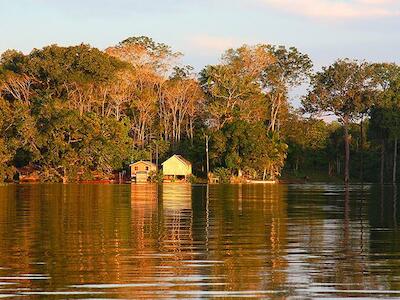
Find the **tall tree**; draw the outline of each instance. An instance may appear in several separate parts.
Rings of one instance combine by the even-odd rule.
[[[146,36],[141,36],[137,37],[129,37],[118,44],[105,50],[110,55],[128,63],[131,69],[129,72],[134,76],[126,76],[123,81],[130,86],[129,105],[128,113],[133,121],[131,125],[133,134],[137,141],[136,145],[142,148],[145,147],[145,141],[149,142],[155,134],[158,140],[159,130],[164,129],[164,137],[168,136],[167,132],[169,123],[165,123],[162,118],[165,101],[163,92],[165,84],[176,60],[182,55],[178,52],[174,52],[171,47],[163,43],[158,43]],[[153,128],[157,124],[161,128]],[[160,120],[156,120],[157,114]]]
[[[112,56],[120,59],[131,64],[135,69],[143,71],[151,71],[161,75],[165,75],[165,73],[169,71],[176,60],[178,58],[182,55],[180,52],[176,52],[171,49],[171,47],[163,43],[159,43],[148,37],[144,36],[135,36],[127,38],[115,46],[107,48],[105,52]]]
[[[9,102],[0,97],[0,182],[3,182],[4,180],[11,179],[14,172],[13,159],[15,154],[18,147],[19,141],[15,136],[14,131],[15,122],[14,117],[14,111],[12,106]]]
[[[193,139],[194,122],[196,117],[199,115],[204,98],[199,83],[191,73],[190,75],[190,70],[184,70],[181,68],[176,68],[173,74],[165,83],[162,90],[162,98],[163,100],[160,105],[160,114],[161,122],[164,126],[165,138],[172,140],[173,143],[180,141],[182,136],[185,131],[188,138]]]
[[[360,62],[353,60],[345,59],[343,60],[338,60],[329,67],[325,67],[312,78],[308,95],[301,101],[306,111],[312,113],[322,113],[327,112],[336,115],[339,119],[343,126],[344,132],[345,158],[344,181],[349,183],[350,143],[349,126],[351,121],[359,118],[360,114],[372,105],[374,87],[370,65],[364,62]]]
[[[327,159],[323,150],[325,149],[328,141],[329,129],[327,124],[322,120],[307,118],[298,111],[291,111],[286,122],[285,126],[282,127],[282,136],[284,136],[286,142],[289,146],[288,151],[288,161],[292,166],[295,171],[299,171],[300,167],[308,162],[316,160],[319,154],[323,156],[323,159]]]
[[[242,120],[250,122],[256,122],[265,119],[267,104],[260,83],[260,77],[263,70],[273,61],[273,57],[267,52],[265,46],[261,45],[253,47],[246,46],[236,49],[230,49],[223,55],[221,64],[206,67],[201,73],[201,78],[200,80],[206,96],[206,102],[210,126],[220,130],[225,125],[238,120]]]
[[[393,142],[393,154],[392,177],[392,183],[396,182],[398,140],[400,136],[400,68],[397,64],[382,63],[373,65],[374,79],[378,86],[378,92],[376,96],[377,100],[372,113],[371,114],[371,121],[372,125],[375,130],[386,134],[382,134],[382,153],[381,158],[384,159],[384,145],[386,138]],[[380,165],[384,165],[383,160]]]
[[[262,87],[267,90],[268,104],[269,107],[268,126],[269,131],[275,131],[278,126],[280,114],[282,114],[283,110],[288,108],[287,100],[289,91],[293,88],[300,85],[308,80],[311,74],[313,64],[309,56],[298,51],[298,49],[294,47],[287,48],[283,46],[273,46],[269,45],[265,46],[267,51],[273,59],[272,63],[267,66],[266,67],[261,74]]]
[[[219,65],[205,67],[201,74],[201,83],[206,96],[206,104],[207,116],[206,123],[212,132],[211,149],[210,157],[212,161],[219,161],[219,165],[238,170],[238,174],[245,167],[249,167],[263,174],[263,177],[276,178],[279,174],[286,156],[287,145],[272,131],[263,126],[267,123],[271,124],[269,112],[274,106],[273,119],[276,120],[282,111],[283,103],[287,100],[279,97],[280,104],[271,104],[273,97],[269,96],[273,89],[267,87],[267,83],[271,88],[273,83],[269,81],[269,76],[285,86],[278,90],[286,97],[290,76],[294,79],[295,75],[282,74],[290,70],[282,70],[289,67],[290,63],[286,62],[283,53],[279,59],[274,55],[275,48],[265,45],[249,46],[245,45],[237,49],[231,49],[225,52]],[[229,149],[225,154],[224,147]]]

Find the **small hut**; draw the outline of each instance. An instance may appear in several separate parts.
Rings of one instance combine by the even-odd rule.
[[[164,180],[170,181],[173,180],[185,180],[189,177],[188,176],[192,175],[192,164],[187,160],[180,155],[174,155],[168,159],[164,162],[162,163]]]
[[[130,163],[131,180],[137,183],[141,183],[146,182],[150,179],[150,176],[152,172],[157,172],[157,166],[153,163],[149,161],[145,161],[141,160],[131,164]]]

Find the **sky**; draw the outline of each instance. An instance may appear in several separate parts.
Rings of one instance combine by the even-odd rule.
[[[148,0],[144,1],[134,0],[0,0],[0,53],[8,49],[15,49],[28,53],[34,48],[40,48],[48,44],[70,45],[88,43],[101,49],[111,46],[130,36],[147,35],[157,41],[170,45],[173,49],[185,53],[181,63],[193,65],[197,71],[207,64],[217,63],[224,50],[244,44],[257,44],[262,43],[297,47],[301,52],[309,54],[317,70],[322,66],[331,64],[338,58],[352,58],[370,61],[400,62],[400,0]]]

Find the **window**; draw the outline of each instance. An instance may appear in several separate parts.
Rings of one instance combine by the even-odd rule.
[[[135,168],[135,171],[139,170],[138,169],[137,165]]]
[[[149,169],[148,165],[147,167],[146,165],[146,171],[150,170]]]

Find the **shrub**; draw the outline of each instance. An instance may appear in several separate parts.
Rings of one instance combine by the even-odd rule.
[[[229,183],[231,178],[232,174],[231,170],[228,168],[218,167],[220,168],[216,168],[213,172],[216,177],[219,177],[220,183]]]
[[[162,171],[156,172],[158,171],[151,171],[149,172],[150,182],[157,183],[161,183],[163,180],[163,175]]]

